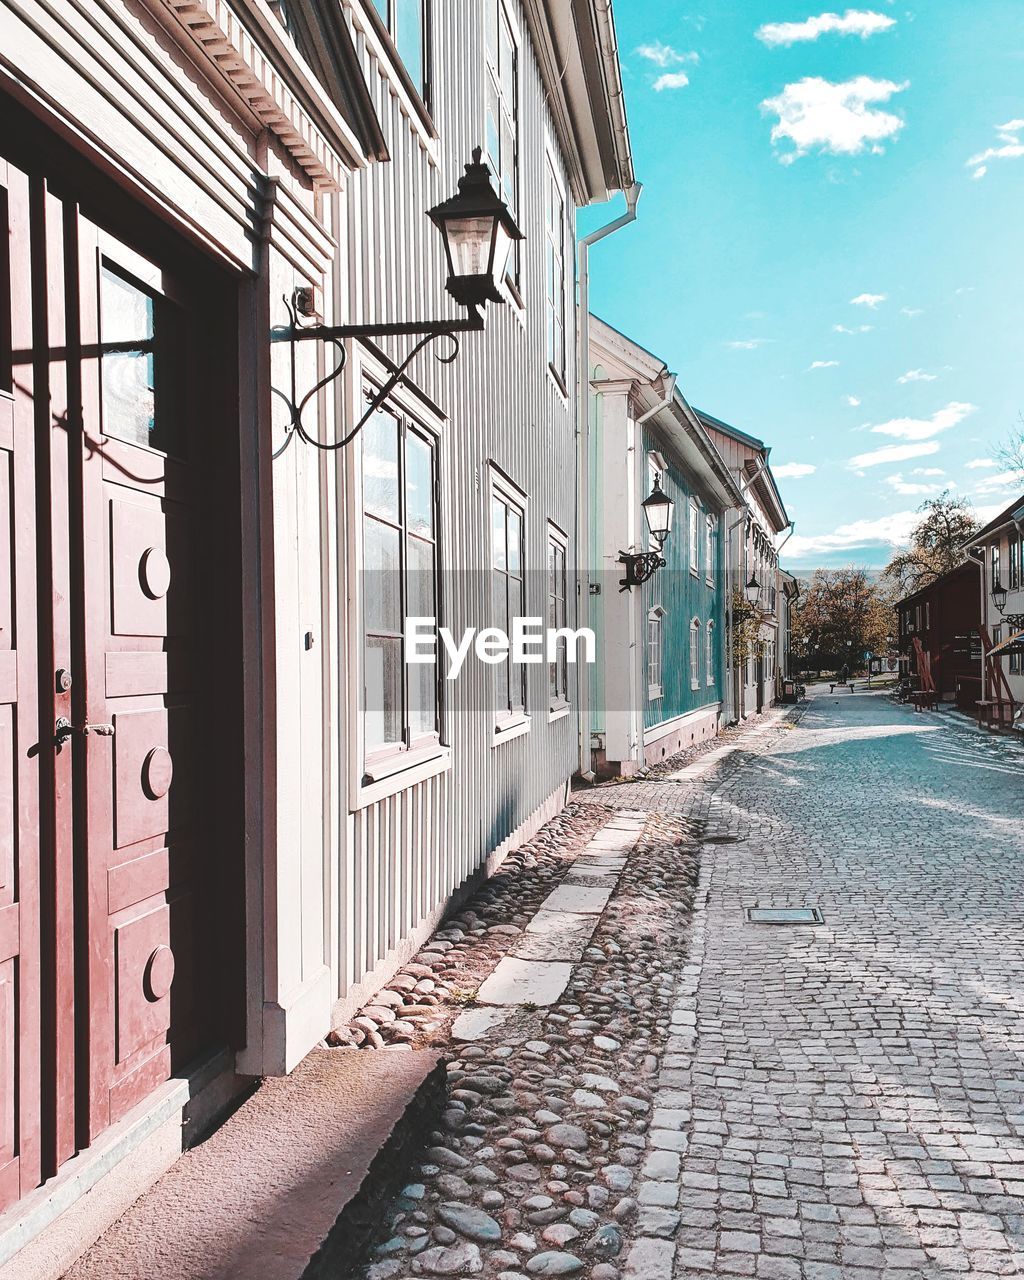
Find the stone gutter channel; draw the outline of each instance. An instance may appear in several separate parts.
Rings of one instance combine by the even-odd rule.
[[[398,1197],[384,1215],[365,1280],[483,1274],[501,1280],[573,1275],[599,1280],[660,1276],[680,1219],[676,1204],[690,1097],[665,1074],[681,1069],[695,1037],[695,983],[687,959],[702,824],[683,817],[588,804],[566,811],[524,848],[522,864],[502,887],[488,881],[464,910],[455,913],[399,977],[426,983],[422,996],[449,993],[432,1009],[431,1038],[413,1037],[412,1043],[440,1048],[449,1056],[447,1104]],[[490,970],[469,994],[448,975],[471,972],[477,951]],[[449,1024],[454,996],[463,1004]],[[356,1029],[368,1036],[372,1018]],[[610,791],[610,803],[630,793]],[[488,923],[498,913],[507,923]]]

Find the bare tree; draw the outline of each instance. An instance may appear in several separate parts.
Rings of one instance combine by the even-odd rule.
[[[900,595],[907,595],[919,590],[961,562],[964,557],[964,545],[978,530],[980,525],[970,501],[965,498],[954,498],[948,490],[935,498],[927,500],[918,510],[922,517],[912,532],[908,550],[894,556],[884,571],[885,576],[894,583]]]
[[[1009,437],[998,451],[997,456],[999,460],[1004,466],[1006,470],[1020,472],[1024,476],[1024,410],[1018,413],[1018,420]]]

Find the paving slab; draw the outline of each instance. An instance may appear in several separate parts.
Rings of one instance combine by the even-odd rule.
[[[598,921],[598,916],[546,910],[541,909],[528,924],[525,932],[512,949],[512,955],[524,959],[556,959],[576,961],[580,959],[596,928]]]
[[[477,999],[482,1004],[509,1005],[530,1003],[539,1006],[546,1006],[558,1000],[569,981],[572,965],[567,962],[526,959],[505,956],[478,990]]]
[[[542,903],[542,910],[589,914],[600,914],[604,909],[612,892],[611,888],[602,888],[563,884],[554,890]]]

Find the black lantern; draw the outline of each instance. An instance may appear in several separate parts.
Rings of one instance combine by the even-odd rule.
[[[1008,597],[1008,591],[998,579],[993,584],[991,593],[994,603],[1001,614],[1004,612]]]
[[[504,302],[500,290],[513,243],[524,238],[507,206],[494,191],[489,167],[481,161],[481,149],[477,147],[458,184],[458,193],[428,211],[428,216],[441,233],[448,265],[447,292],[461,305],[474,309],[488,302]]]
[[[652,493],[641,503],[650,534],[657,542],[659,546],[663,546],[671,530],[675,503],[661,488],[659,476],[654,477],[654,487]]]
[[[755,607],[759,601],[761,590],[761,586],[756,577],[756,573],[752,571],[751,577],[745,587],[745,596],[751,608]]]

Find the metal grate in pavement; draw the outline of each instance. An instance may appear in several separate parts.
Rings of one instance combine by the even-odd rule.
[[[747,907],[746,912],[747,923],[756,923],[786,925],[811,925],[824,923],[824,917],[818,907],[800,908],[759,908]]]

